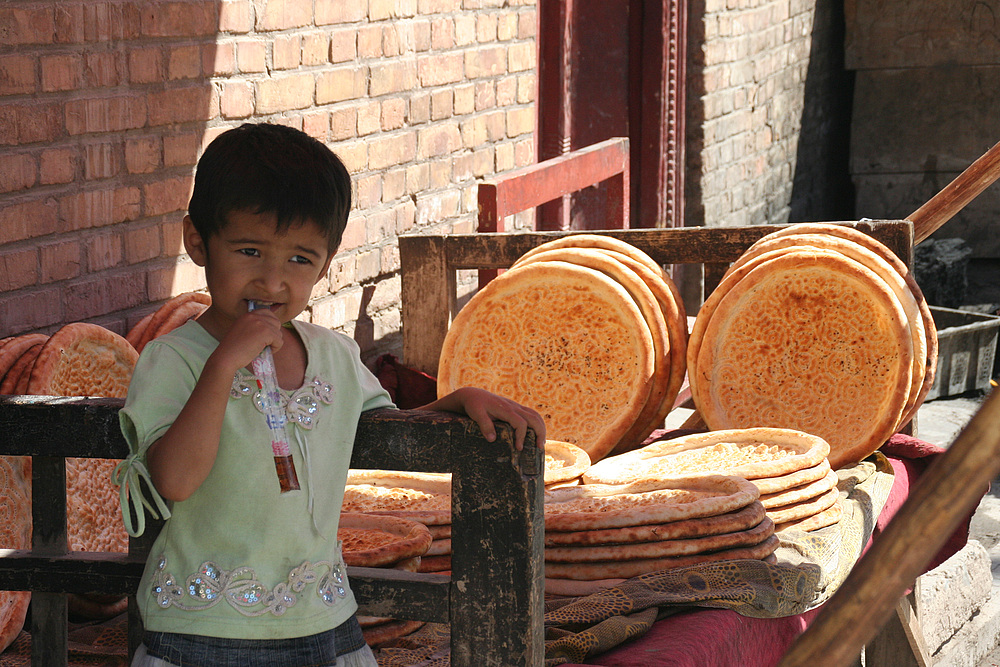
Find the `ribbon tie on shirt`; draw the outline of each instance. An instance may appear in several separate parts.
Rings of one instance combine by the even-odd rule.
[[[112,474],[112,481],[119,489],[119,499],[124,525],[129,535],[137,537],[143,534],[145,527],[145,516],[144,507],[155,518],[166,520],[172,515],[165,502],[156,491],[144,462],[140,460],[138,454],[132,454],[116,465]],[[144,481],[150,492],[155,508],[143,495],[140,479]],[[134,510],[137,526],[133,525],[132,514]]]

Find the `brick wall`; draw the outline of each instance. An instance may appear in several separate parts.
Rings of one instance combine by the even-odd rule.
[[[690,4],[687,130],[686,215],[688,225],[731,226],[853,218],[853,203],[846,169],[850,105],[850,80],[843,71],[843,10],[838,0],[696,0]]]
[[[199,150],[221,131],[250,119],[291,124],[328,143],[344,160],[354,178],[355,210],[329,276],[316,287],[306,318],[354,335],[369,358],[385,350],[399,350],[399,262],[395,236],[416,229],[440,232],[473,230],[477,179],[534,162],[535,0],[149,0],[62,0],[58,2],[9,0],[0,5],[0,337],[31,331],[52,332],[64,323],[86,320],[124,334],[140,317],[174,294],[204,287],[203,273],[182,254],[180,230]]]

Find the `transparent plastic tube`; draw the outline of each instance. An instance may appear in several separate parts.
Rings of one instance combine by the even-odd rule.
[[[267,425],[271,433],[273,456],[281,493],[300,489],[290,450],[289,443],[285,428],[287,418],[281,404],[272,352],[268,345],[251,364],[251,368],[256,378],[261,394],[261,401]],[[248,305],[250,311],[263,306],[251,300]]]

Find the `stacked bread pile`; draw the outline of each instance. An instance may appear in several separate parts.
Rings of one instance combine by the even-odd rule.
[[[511,269],[479,290],[453,321],[444,341],[438,368],[438,394],[442,396],[462,386],[479,386],[536,409],[543,416],[549,437],[581,446],[595,462],[613,450],[635,448],[657,427],[661,427],[679,391],[685,371],[686,316],[670,277],[649,256],[630,245],[606,236],[584,234],[566,236],[540,246],[520,258]]]
[[[828,462],[829,445],[822,438],[794,430],[767,428],[751,428],[695,434],[653,443],[634,451],[605,459],[591,467],[584,475],[584,483],[623,484],[644,480],[707,474],[731,475],[749,480],[759,491],[761,504],[778,531],[790,528],[809,531],[836,524],[842,516],[837,475]]]
[[[151,340],[169,332],[201,314],[211,303],[211,299],[208,294],[196,292],[187,292],[171,298],[158,308],[139,320],[126,335],[126,338],[140,354],[147,343]]]
[[[732,476],[707,475],[703,476],[648,479],[628,484],[586,484],[547,491],[545,497],[545,592],[554,595],[584,595],[615,585],[629,578],[661,570],[723,560],[770,558],[778,544],[773,525],[758,500],[759,490],[747,480]]]
[[[341,513],[337,539],[341,542],[344,562],[347,566],[395,569],[412,572],[417,571],[419,563],[432,541],[431,535],[426,526],[419,522],[392,516],[350,513]],[[411,633],[423,626],[424,622],[362,615],[358,617],[366,642],[371,646],[375,647]]]
[[[766,426],[798,430],[820,436],[830,444],[829,462],[835,469],[862,459],[880,447],[885,440],[912,419],[932,383],[937,354],[937,337],[930,311],[906,266],[885,246],[853,228],[828,224],[793,225],[762,238],[734,263],[698,313],[687,348],[687,365],[694,404],[710,430]]]

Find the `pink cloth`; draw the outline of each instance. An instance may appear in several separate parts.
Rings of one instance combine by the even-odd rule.
[[[639,638],[588,660],[585,665],[607,667],[769,667],[777,663],[796,637],[804,631],[819,612],[818,608],[796,616],[768,619],[744,617],[730,610],[702,609],[677,614],[654,623],[651,629]],[[872,539],[876,539],[904,502],[912,485],[927,466],[942,449],[908,436],[896,435],[882,450],[892,464],[895,475],[889,498],[878,519]],[[932,569],[959,550],[967,541],[970,516],[957,530],[927,568]],[[583,667],[570,664],[565,667]]]

